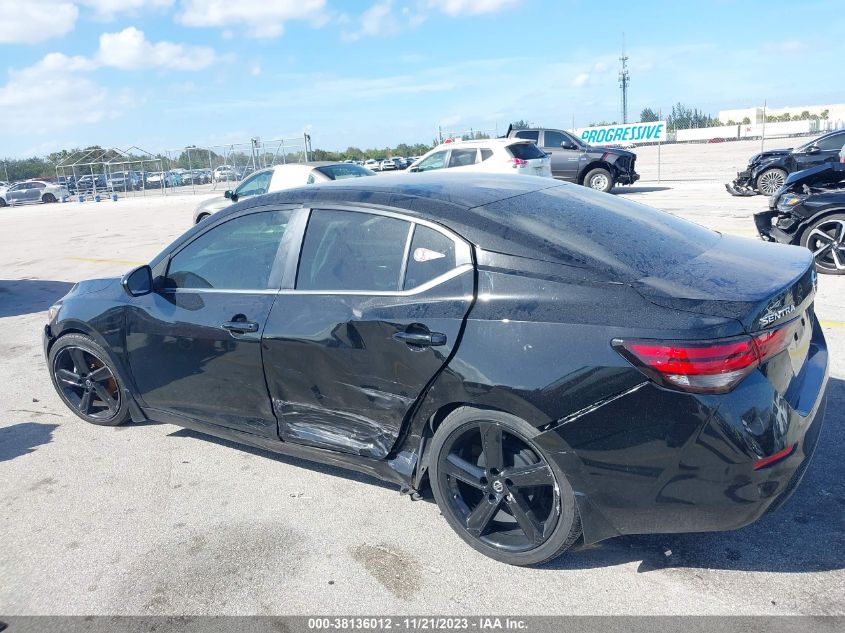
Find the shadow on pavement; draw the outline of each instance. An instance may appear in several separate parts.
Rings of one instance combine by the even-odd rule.
[[[57,300],[66,294],[74,284],[69,282],[32,279],[12,280],[6,280],[0,279],[0,318],[28,314],[45,311]]]
[[[662,186],[638,186],[624,187],[620,186],[613,189],[611,193],[622,194],[632,194],[645,193],[669,190],[672,187]]]
[[[60,425],[54,424],[44,424],[32,422],[26,422],[0,428],[0,462],[7,461],[34,452],[36,447],[50,442],[52,438],[52,433]]]
[[[640,561],[638,572],[669,568],[698,568],[785,573],[815,572],[845,569],[845,462],[840,455],[845,444],[845,381],[831,378],[829,382],[826,417],[812,461],[795,493],[782,507],[745,528],[728,532],[624,536],[572,550],[544,566],[545,569],[581,569],[611,566]]]

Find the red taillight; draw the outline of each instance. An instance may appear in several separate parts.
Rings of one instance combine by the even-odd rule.
[[[798,321],[780,328],[749,336],[697,341],[613,340],[612,344],[615,349],[650,378],[667,387],[698,393],[723,393],[729,391],[759,365],[787,348]]]
[[[784,459],[792,455],[795,451],[797,447],[797,443],[791,446],[779,451],[768,457],[757,460],[753,465],[754,470],[760,470]]]
[[[528,161],[523,159],[517,158],[511,158],[509,162],[511,163],[514,168],[516,168],[522,166],[526,166],[528,163]]]

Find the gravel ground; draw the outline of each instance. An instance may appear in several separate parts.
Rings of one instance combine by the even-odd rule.
[[[93,203],[20,207],[0,213],[0,360],[5,374],[0,394],[0,614],[400,614],[404,613],[623,614],[845,614],[842,589],[845,584],[845,465],[838,454],[845,441],[845,278],[821,277],[817,306],[832,353],[829,411],[816,456],[796,494],[781,510],[742,530],[727,533],[622,537],[575,550],[543,568],[521,569],[501,565],[472,551],[451,531],[431,501],[412,502],[393,487],[356,474],[240,446],[168,425],[150,424],[114,429],[86,425],[66,410],[51,387],[42,356],[40,334],[46,308],[78,279],[116,275],[150,258],[187,227],[199,196],[183,195]],[[750,214],[765,205],[762,198],[732,198],[715,182],[643,182],[621,194],[723,231],[751,237],[754,233]],[[700,146],[725,152],[721,165],[730,164],[736,147]]]

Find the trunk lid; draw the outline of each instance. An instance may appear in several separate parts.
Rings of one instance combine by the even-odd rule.
[[[723,235],[715,245],[678,267],[672,267],[642,277],[629,283],[640,295],[655,304],[673,309],[707,315],[733,318],[739,321],[746,332],[753,333],[785,323],[807,311],[815,295],[816,279],[811,252],[804,248],[764,242]]]

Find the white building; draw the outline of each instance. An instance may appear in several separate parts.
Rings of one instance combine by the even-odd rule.
[[[792,118],[800,118],[801,114],[806,111],[811,115],[821,115],[823,111],[828,110],[827,121],[845,121],[845,104],[829,104],[827,105],[793,106],[779,108],[767,107],[765,111],[767,116],[779,116],[789,113]],[[740,123],[747,117],[752,124],[758,124],[763,122],[763,107],[754,107],[719,111],[719,120],[723,123],[730,121]]]

